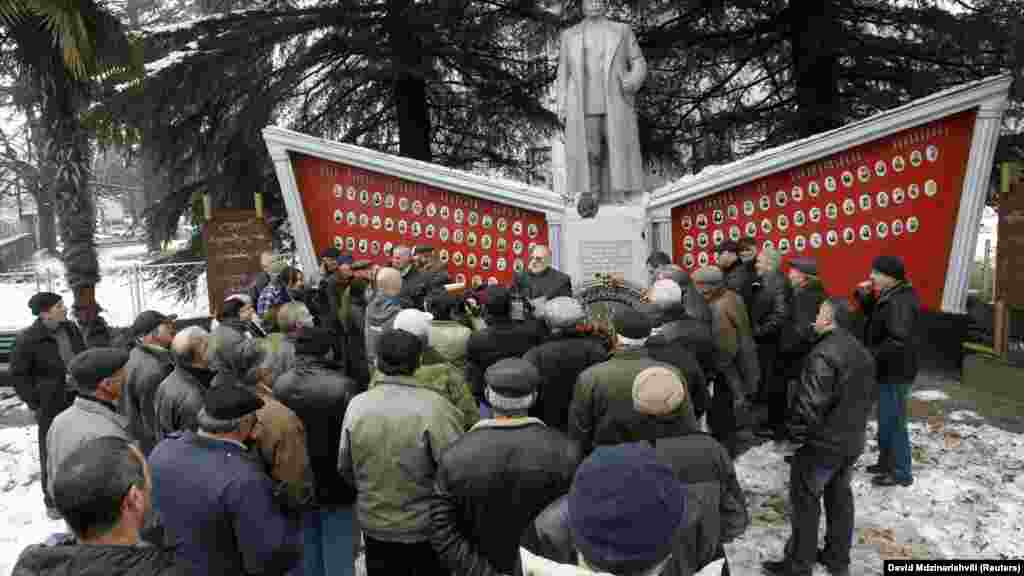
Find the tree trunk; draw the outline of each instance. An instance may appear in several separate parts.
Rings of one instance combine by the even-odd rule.
[[[37,209],[36,224],[36,232],[37,249],[45,250],[52,255],[57,255],[57,246],[55,212],[55,199],[52,188],[47,184],[52,182],[55,172],[54,167],[48,163],[44,155],[45,144],[44,129],[32,106],[23,106],[29,128],[29,161],[38,163],[41,179],[34,182],[30,190],[36,202]]]
[[[796,126],[798,137],[806,137],[842,126],[842,120],[838,79],[839,75],[838,48],[845,45],[844,34],[839,18],[837,0],[791,0],[788,9],[789,31],[792,54],[794,85],[799,117]]]
[[[85,86],[70,79],[64,71],[59,50],[52,56],[59,64],[52,68],[61,72],[42,81],[42,120],[46,130],[45,160],[55,171],[55,177],[50,186],[56,199],[58,222],[64,246],[62,257],[64,263],[67,283],[73,294],[74,305],[82,307],[95,305],[95,285],[100,280],[98,259],[95,244],[95,204],[88,186],[90,167],[90,145],[88,132],[80,123],[79,110],[85,95]]]
[[[408,23],[415,20],[415,7],[410,0],[390,0],[387,19],[388,37],[392,53],[393,87],[399,131],[399,153],[403,156],[429,162],[431,158],[431,129],[428,104],[426,75],[430,67],[429,57],[424,54],[424,49],[415,34],[409,34]]]

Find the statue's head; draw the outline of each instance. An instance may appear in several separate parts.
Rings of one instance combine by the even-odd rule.
[[[582,9],[585,18],[599,18],[605,16],[607,8],[606,0],[582,0]]]

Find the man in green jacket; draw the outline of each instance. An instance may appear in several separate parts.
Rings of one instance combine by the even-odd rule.
[[[434,484],[437,465],[443,452],[463,434],[462,416],[454,406],[437,392],[426,387],[413,376],[419,366],[423,348],[420,338],[403,330],[390,330],[382,334],[378,343],[377,368],[383,375],[370,390],[356,396],[347,408],[342,426],[338,465],[340,474],[358,491],[356,507],[359,523],[365,535],[367,572],[371,575],[448,575],[431,545],[430,507],[435,497]]]

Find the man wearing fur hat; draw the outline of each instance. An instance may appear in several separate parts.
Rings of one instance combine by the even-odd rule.
[[[869,280],[861,283],[855,295],[867,319],[864,342],[876,359],[879,388],[878,444],[880,452],[878,463],[868,467],[868,471],[878,475],[872,480],[877,486],[909,486],[913,481],[911,469],[911,451],[906,417],[907,411],[906,402],[918,370],[918,355],[915,332],[920,312],[920,302],[906,275],[903,261],[899,257],[882,255],[874,259]]]
[[[681,376],[673,365],[654,360],[645,346],[653,328],[648,316],[632,309],[624,309],[613,318],[618,341],[610,359],[586,369],[578,378],[570,409],[569,424],[569,436],[579,442],[586,455],[596,446],[622,443],[676,435],[696,426],[693,408],[686,395],[671,385],[670,375]],[[641,414],[633,409],[637,401],[650,404],[649,413]]]
[[[608,359],[609,353],[606,340],[590,332],[580,330],[586,319],[586,312],[579,302],[567,296],[561,296],[546,302],[543,317],[552,334],[545,342],[530,349],[523,357],[537,368],[540,378],[537,400],[529,414],[541,419],[547,425],[564,432],[568,432],[568,418],[576,381],[580,374],[589,367]]]
[[[47,509],[50,517],[59,517],[48,491],[47,435],[53,419],[71,405],[75,394],[66,380],[67,366],[74,357],[85,349],[83,338],[73,323],[67,321],[67,311],[60,295],[50,292],[40,292],[30,298],[28,305],[37,320],[19,334],[11,354],[10,371],[18,397],[34,412],[38,427],[38,439],[42,486]]]
[[[714,265],[698,269],[693,275],[695,285],[709,303],[713,314],[712,331],[714,339],[714,352],[716,369],[714,393],[709,414],[709,424],[716,438],[729,449],[734,458],[740,450],[739,440],[748,436],[750,399],[757,390],[760,374],[758,358],[748,314],[741,298],[733,291],[726,287],[722,271]]]
[[[231,574],[284,574],[296,564],[301,554],[301,536],[298,524],[284,513],[275,498],[272,479],[264,472],[264,464],[250,453],[248,446],[259,434],[260,423],[257,413],[265,404],[254,392],[236,383],[226,382],[211,388],[205,394],[203,407],[198,416],[198,432],[174,433],[156,447],[148,459],[152,470],[154,506],[163,521],[169,540],[176,545],[177,558],[187,564],[193,576],[215,576]]]
[[[437,496],[431,505],[432,544],[450,571],[455,574],[513,573],[522,532],[546,506],[569,490],[575,470],[581,459],[578,446],[562,433],[527,415],[529,408],[537,398],[540,375],[532,364],[520,358],[508,358],[493,364],[485,373],[486,393],[495,418],[480,421],[444,453],[438,467],[435,485]]]

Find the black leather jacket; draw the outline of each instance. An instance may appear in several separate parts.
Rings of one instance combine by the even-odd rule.
[[[875,363],[869,351],[847,331],[841,328],[834,328],[831,332],[821,337],[808,356],[795,392],[792,407],[791,435],[796,440],[822,453],[841,458],[856,457],[863,451],[867,418],[873,403],[875,387]]]
[[[855,293],[867,318],[867,325],[865,331],[865,343],[874,355],[877,363],[877,375],[879,382],[888,382],[897,383],[913,381],[918,371],[918,355],[915,334],[917,322],[920,315],[920,303],[916,294],[910,284],[902,283],[880,294],[877,300],[871,295],[860,291]]]
[[[439,465],[435,482],[437,497],[431,505],[432,545],[453,575],[478,576],[512,573],[517,562],[521,535],[538,514],[551,502],[568,491],[581,457],[578,445],[563,434],[532,418],[507,421],[484,420],[479,423],[445,452]]]
[[[766,340],[778,340],[791,323],[791,291],[786,279],[778,270],[769,272],[762,276],[755,282],[753,290],[752,301],[749,306],[752,329],[755,340],[759,342]]]
[[[554,338],[529,350],[523,357],[536,367],[541,377],[538,400],[530,411],[530,415],[540,418],[546,424],[563,432],[568,432],[568,415],[577,378],[586,368],[608,359],[609,353],[603,340],[597,337],[572,334]]]

